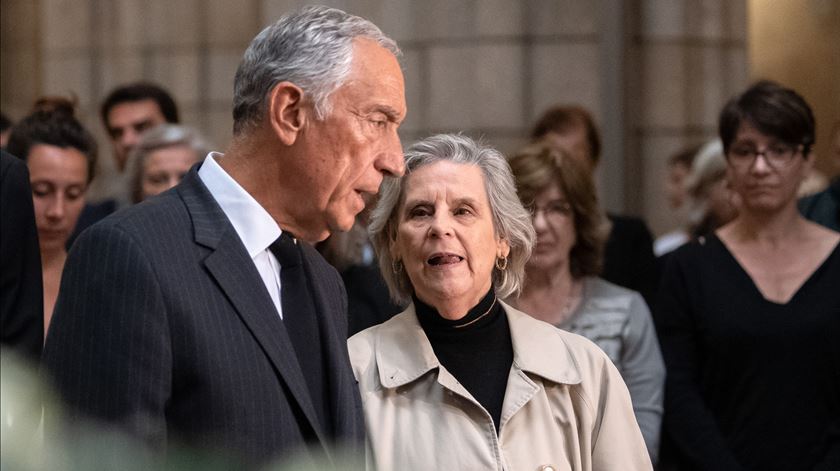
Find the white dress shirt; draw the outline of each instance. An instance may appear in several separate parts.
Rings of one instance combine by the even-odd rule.
[[[283,233],[276,222],[262,206],[246,191],[217,163],[216,159],[223,158],[223,154],[216,152],[210,152],[199,169],[198,175],[231,223],[254,263],[281,318],[283,317],[280,298],[281,290],[279,263],[268,247]]]

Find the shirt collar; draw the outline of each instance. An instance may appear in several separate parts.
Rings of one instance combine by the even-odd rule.
[[[581,374],[577,362],[558,329],[543,322],[532,318],[502,302],[502,306],[506,313],[509,322],[514,353],[514,365],[522,370],[542,377],[556,383],[576,384],[581,382]],[[407,310],[383,324],[377,330],[376,362],[382,386],[388,388],[396,388],[414,381],[432,369],[438,368],[440,364],[428,339],[418,321],[413,303]]]
[[[231,223],[252,259],[265,250],[280,236],[282,231],[276,222],[264,208],[217,163],[216,159],[223,158],[223,154],[210,151],[197,173]]]

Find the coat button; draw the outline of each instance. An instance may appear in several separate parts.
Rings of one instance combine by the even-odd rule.
[[[538,468],[539,471],[555,471],[555,470],[554,466],[550,465],[543,465]]]

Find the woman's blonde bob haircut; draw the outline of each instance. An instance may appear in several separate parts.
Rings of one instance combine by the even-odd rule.
[[[400,209],[404,201],[405,183],[413,171],[439,161],[449,161],[457,164],[478,166],[482,171],[496,235],[506,240],[510,247],[506,269],[493,268],[493,284],[498,297],[505,298],[519,293],[524,277],[525,264],[531,253],[536,238],[529,213],[522,205],[517,195],[511,170],[503,155],[493,148],[477,143],[470,138],[459,134],[441,134],[426,138],[411,145],[405,153],[406,175],[401,178],[386,178],[383,182],[378,203],[372,214],[368,230],[379,261],[380,270],[389,290],[392,299],[399,304],[410,302],[414,289],[400,262],[392,259],[390,249],[396,238]]]

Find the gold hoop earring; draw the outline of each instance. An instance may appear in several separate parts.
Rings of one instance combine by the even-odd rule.
[[[497,258],[495,262],[495,267],[501,271],[503,271],[507,268],[508,262],[507,256],[503,258]]]
[[[391,263],[392,272],[397,275],[401,273],[403,266],[401,261],[397,260]]]

